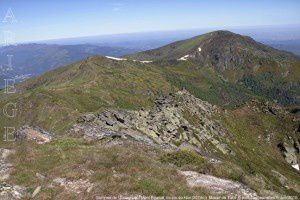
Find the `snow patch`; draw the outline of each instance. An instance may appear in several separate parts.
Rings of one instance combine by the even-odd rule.
[[[198,49],[199,52],[202,52],[200,51],[202,50],[200,46]]]
[[[134,62],[147,63],[152,63],[154,61],[145,61],[133,60]]]
[[[186,55],[184,56],[177,60],[186,61],[190,56],[190,55]]]
[[[293,168],[299,171],[299,164],[294,164],[296,165],[292,165]]]
[[[109,56],[105,56],[106,58],[119,61],[126,61],[129,59],[124,58],[120,58]],[[145,61],[131,60],[135,62],[147,63],[151,63],[154,61]]]
[[[152,63],[154,61],[139,61],[142,63]]]
[[[128,59],[122,58],[113,57],[109,56],[105,56],[106,58],[119,61],[124,61]]]

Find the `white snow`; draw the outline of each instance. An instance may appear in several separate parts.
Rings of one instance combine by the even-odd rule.
[[[154,61],[139,61],[142,63],[152,63]]]
[[[202,52],[200,51],[202,50],[200,46],[198,49],[199,52]]]
[[[292,167],[299,171],[299,164],[294,164],[296,165],[292,165]]]
[[[179,60],[186,61],[190,56],[191,55],[186,55],[184,56],[177,60]]]
[[[122,58],[113,57],[109,56],[105,56],[106,58],[114,60],[123,61],[127,60],[128,59]]]
[[[119,61],[126,61],[129,59],[124,58],[120,58],[109,56],[105,56],[106,58]],[[145,63],[150,63],[154,61],[143,61],[133,60],[131,61]]]
[[[148,63],[152,63],[154,61],[145,61],[133,60],[135,62]]]

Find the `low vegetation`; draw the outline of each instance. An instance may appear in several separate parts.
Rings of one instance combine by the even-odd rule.
[[[39,197],[47,199],[52,198],[56,199],[66,195],[70,198],[75,198],[76,194],[70,194],[60,193],[62,188],[52,183],[54,179],[60,177],[69,180],[87,179],[95,186],[89,195],[94,196],[141,195],[154,196],[158,196],[169,195],[167,196],[204,195],[203,191],[189,188],[186,184],[184,177],[177,174],[176,168],[160,161],[156,155],[162,154],[158,150],[140,146],[141,145],[129,144],[122,146],[114,146],[107,148],[86,144],[74,139],[65,137],[44,145],[39,145],[23,142],[18,144],[17,151],[11,158],[12,163],[16,166],[11,176],[11,181],[16,184],[26,186],[31,194],[37,186],[41,185],[43,189]],[[52,189],[48,188],[49,184],[55,185]],[[40,176],[45,176],[41,180]],[[193,162],[191,159],[186,161]]]

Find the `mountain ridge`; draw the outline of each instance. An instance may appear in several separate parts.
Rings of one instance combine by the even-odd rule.
[[[188,66],[194,65],[199,69],[207,67],[224,80],[237,84],[241,84],[248,88],[253,92],[269,98],[278,99],[278,95],[284,97],[278,101],[284,104],[294,103],[299,104],[299,94],[298,90],[300,73],[299,74],[300,57],[288,52],[278,50],[260,43],[247,36],[244,36],[227,31],[217,31],[169,44],[160,48],[139,53],[132,55],[128,55],[127,58],[136,59],[146,59],[171,65],[183,65]],[[277,90],[277,94],[271,94]],[[165,60],[169,60],[167,64]]]
[[[26,80],[16,86],[17,94],[6,94],[0,91],[0,107],[4,107],[11,102],[16,103],[18,112],[16,118],[9,118],[0,114],[0,127],[16,127],[15,137],[18,141],[13,144],[16,151],[9,163],[0,153],[0,171],[11,163],[13,167],[9,184],[3,186],[13,192],[15,186],[23,186],[30,189],[41,184],[44,188],[39,194],[61,199],[76,186],[75,192],[86,191],[90,199],[100,191],[104,194],[118,193],[141,194],[155,195],[218,194],[216,190],[211,190],[211,186],[190,182],[191,177],[194,180],[213,179],[217,182],[223,182],[227,179],[239,182],[233,191],[241,191],[241,185],[249,191],[250,195],[269,196],[295,195],[299,193],[299,141],[299,115],[290,111],[282,105],[291,106],[299,93],[299,68],[291,62],[284,66],[277,65],[275,59],[258,67],[251,65],[258,61],[248,62],[249,66],[222,69],[215,65],[204,65],[195,58],[150,61],[100,56],[92,56],[75,63],[57,68],[40,76]],[[189,49],[195,40],[181,44],[184,50]],[[205,52],[205,47],[199,51],[199,42],[192,45],[196,52]],[[242,51],[238,51],[236,56],[240,54],[242,64],[246,61]],[[1,147],[11,148],[10,144],[0,140]],[[220,184],[226,194],[233,190]],[[111,179],[113,184],[103,189]],[[203,40],[200,35],[196,40]],[[184,192],[176,188],[184,188]],[[224,53],[225,60],[228,55]]]
[[[236,47],[238,43],[245,42],[249,49],[254,47],[266,52],[269,51],[274,54],[275,53],[280,53],[288,57],[295,59],[299,59],[299,56],[294,55],[294,54],[289,52],[276,49],[258,42],[248,36],[245,36],[228,31],[224,30],[220,30],[218,31],[210,32],[202,35],[196,36],[192,38],[175,42],[155,49],[149,50],[134,54],[125,56],[126,57],[137,59],[140,57],[144,60],[172,59],[177,60],[189,53],[195,53],[195,51],[204,52],[205,48],[209,48],[210,45],[214,46],[218,46],[213,43],[218,43],[221,47],[223,44],[224,48]],[[208,49],[209,52],[216,49]],[[233,51],[231,49],[231,54]],[[167,51],[166,53],[162,51]],[[201,50],[199,51],[200,46]]]
[[[8,46],[0,47],[0,63],[3,65],[9,61],[7,55],[12,55],[11,62],[12,65],[9,71],[4,70],[8,67],[4,66],[3,70],[0,69],[0,74],[4,75],[7,77],[16,79],[16,82],[20,82],[18,76],[26,75],[32,77],[39,75],[63,65],[71,64],[74,62],[79,61],[89,56],[101,54],[109,56],[119,56],[127,54],[131,52],[136,52],[137,50],[118,47],[103,46],[86,44],[76,45],[68,45],[40,44],[33,43],[29,44],[22,44],[14,46]],[[1,77],[0,82],[0,88],[4,86],[4,81]]]

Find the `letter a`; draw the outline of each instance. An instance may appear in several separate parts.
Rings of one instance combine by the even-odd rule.
[[[7,12],[3,20],[3,23],[12,23],[17,22],[16,18],[15,17],[11,8],[10,7],[7,11]]]

